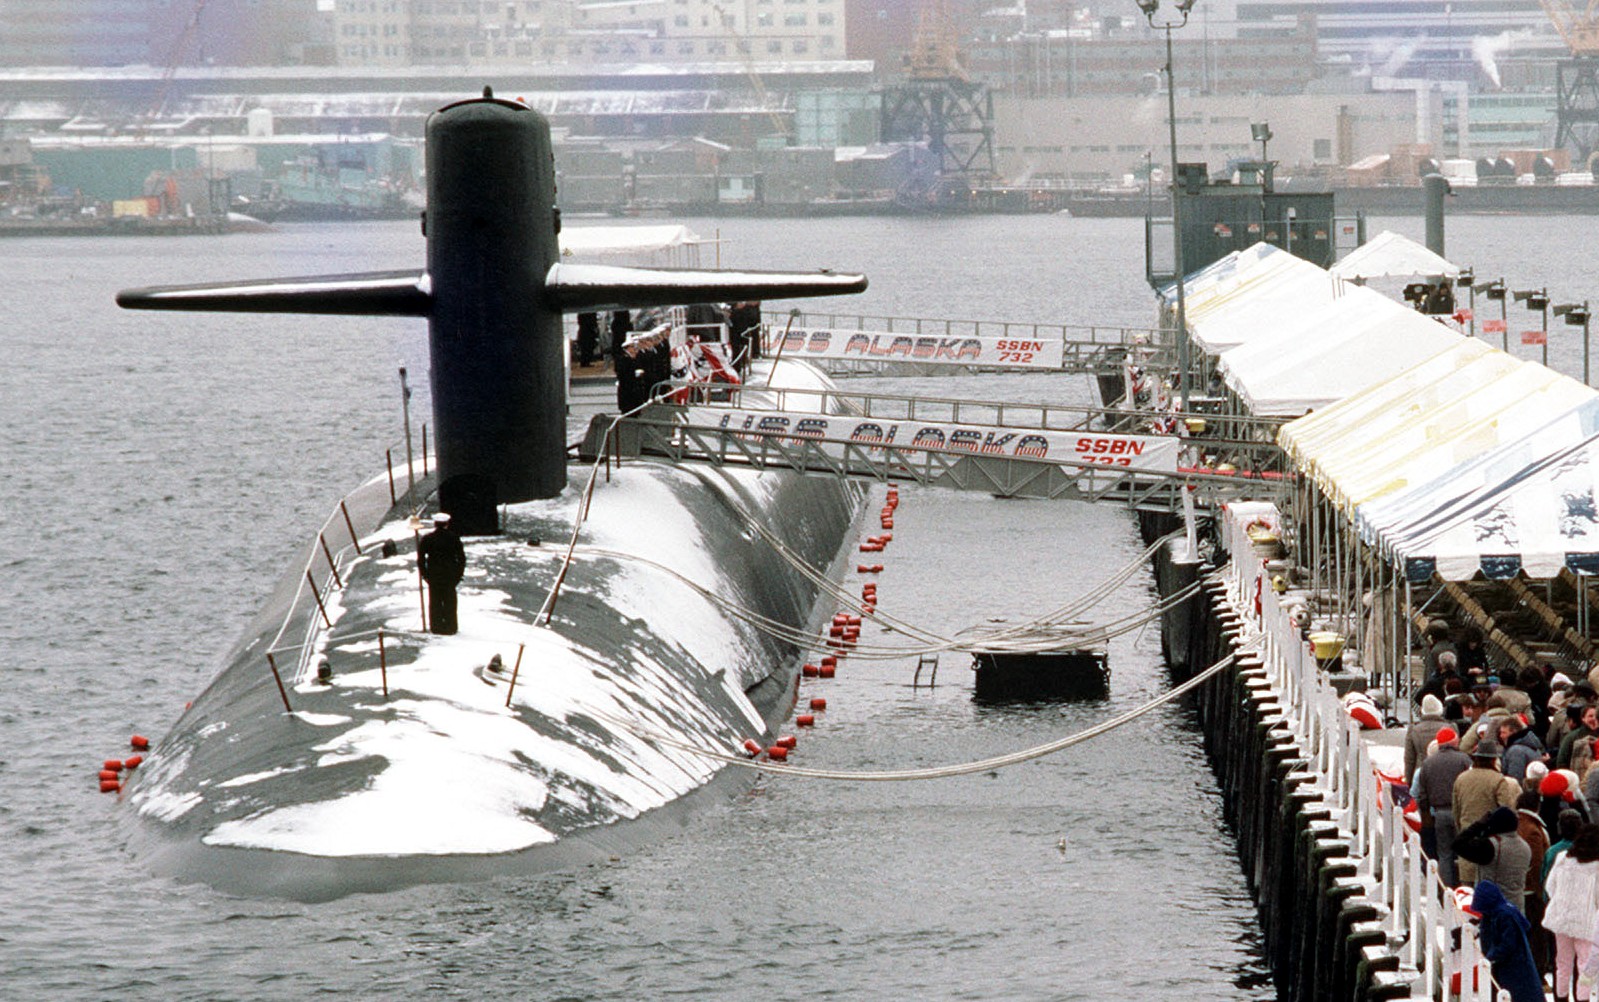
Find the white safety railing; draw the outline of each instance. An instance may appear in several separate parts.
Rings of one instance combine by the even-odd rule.
[[[1255,555],[1244,527],[1255,515],[1221,518],[1223,540],[1233,558],[1222,574],[1229,601],[1252,632],[1263,633],[1260,656],[1269,683],[1283,710],[1284,723],[1308,762],[1307,768],[1350,849],[1350,858],[1368,900],[1376,906],[1388,947],[1399,954],[1399,980],[1410,982],[1412,998],[1485,1002],[1496,997],[1488,962],[1481,955],[1474,928],[1439,875],[1436,861],[1427,859],[1388,786],[1373,765],[1369,747],[1291,619],[1290,610],[1271,587],[1264,561]]]

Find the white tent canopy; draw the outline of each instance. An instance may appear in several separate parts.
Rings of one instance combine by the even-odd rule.
[[[1394,541],[1393,550],[1410,580],[1425,580],[1435,572],[1447,580],[1464,580],[1480,571],[1490,578],[1510,578],[1523,571],[1531,578],[1551,578],[1565,568],[1581,574],[1599,574],[1599,438],[1589,438],[1486,488],[1455,507],[1443,524],[1420,525]]]
[[[1484,498],[1523,478],[1555,456],[1599,435],[1599,393],[1589,393],[1581,403],[1551,419],[1539,408],[1517,409],[1491,429],[1500,444],[1459,464],[1417,488],[1358,507],[1356,522],[1363,539],[1378,546],[1389,559],[1403,555],[1436,563],[1441,559],[1451,579],[1475,574],[1474,558],[1481,555],[1480,549],[1457,548],[1440,553],[1426,542],[1466,513],[1482,506]]]
[[[1251,413],[1263,416],[1297,416],[1328,406],[1395,377],[1458,344],[1462,337],[1448,328],[1372,293],[1381,306],[1348,294],[1317,313],[1324,316],[1338,306],[1346,318],[1288,344],[1273,358],[1244,359],[1245,367],[1228,379]],[[1341,307],[1347,299],[1357,299],[1354,307]],[[1245,345],[1233,350],[1240,353],[1253,345]]]
[[[1261,241],[1243,250],[1230,252],[1211,264],[1189,274],[1184,282],[1185,309],[1201,309],[1211,298],[1235,287],[1246,278],[1251,271],[1269,262],[1273,257],[1287,253],[1272,245]],[[1175,306],[1175,283],[1169,283],[1159,290],[1160,297],[1169,309]]]
[[[1330,269],[1333,276],[1346,281],[1387,277],[1456,277],[1459,273],[1459,267],[1415,241],[1398,233],[1385,230],[1350,253]]]
[[[563,228],[559,236],[561,257],[662,257],[676,250],[701,243],[701,239],[686,226],[674,224],[659,224],[636,226],[604,226]]]
[[[1254,339],[1290,319],[1331,302],[1335,293],[1334,283],[1325,270],[1292,255],[1281,253],[1266,258],[1229,288],[1222,290],[1198,307],[1190,306],[1186,312],[1192,338],[1201,349],[1216,354]]]

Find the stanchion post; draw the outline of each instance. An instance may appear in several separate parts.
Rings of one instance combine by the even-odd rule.
[[[362,554],[362,550],[349,512],[345,501],[341,499],[340,504],[340,508],[353,545],[358,555]]]
[[[510,707],[515,688],[519,675],[519,670],[525,649],[525,643],[519,645],[517,656],[513,668],[512,677],[508,686],[506,702],[506,708]]]
[[[380,673],[385,701],[389,698],[389,693],[387,681],[386,662],[386,649],[384,631],[379,628],[377,635],[379,645],[380,663]]]
[[[428,629],[426,584],[422,574],[420,563],[420,533],[413,530],[413,537],[415,546],[419,593],[419,598],[422,628],[425,633]]]
[[[305,575],[313,597],[327,627],[331,629],[332,625],[331,620],[327,612],[318,587],[315,582],[314,578],[310,569],[308,568]]]
[[[321,549],[329,565],[331,574],[337,587],[342,588],[342,579],[337,569],[333,556],[323,533],[319,532],[318,539]]]
[[[278,668],[273,653],[269,651],[266,656],[284,706],[287,714],[293,712]]]

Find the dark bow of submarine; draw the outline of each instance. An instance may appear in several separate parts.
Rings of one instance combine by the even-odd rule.
[[[647,739],[625,719],[721,750],[768,730],[792,705],[798,648],[754,627],[760,617],[799,626],[816,622],[818,589],[788,562],[836,565],[863,490],[825,477],[631,463],[598,489],[551,622],[534,622],[561,564],[560,554],[524,541],[565,537],[576,517],[584,471],[567,463],[563,311],[843,294],[865,289],[863,275],[634,269],[560,264],[554,166],[548,123],[537,111],[485,94],[441,109],[427,122],[426,270],[138,289],[117,296],[124,308],[427,317],[437,468],[426,484],[468,539],[457,635],[426,634],[416,597],[411,510],[391,504],[382,474],[348,496],[349,542],[336,552],[340,585],[314,603],[302,565],[288,575],[214,678],[129,782],[126,796],[141,822],[133,841],[159,871],[236,891],[314,899],[436,880],[471,879],[590,860],[675,822],[682,809],[719,784],[715,762]],[[768,362],[772,390],[825,380],[801,362]],[[484,667],[495,654],[518,670],[518,686]],[[747,529],[758,517],[790,553]],[[283,671],[284,702],[273,680],[273,665]]]

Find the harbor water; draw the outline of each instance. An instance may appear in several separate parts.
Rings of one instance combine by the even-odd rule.
[[[423,887],[314,905],[244,899],[154,877],[122,847],[129,814],[94,788],[100,760],[124,755],[131,732],[158,738],[216,672],[221,656],[341,494],[382,467],[384,449],[402,440],[396,366],[407,364],[418,387],[412,414],[426,415],[426,337],[416,320],[124,314],[111,301],[123,286],[418,267],[424,251],[414,223],[281,227],[278,233],[180,239],[18,240],[6,242],[0,416],[4,418],[0,616],[0,902],[0,982],[10,998],[301,999],[318,995],[483,999],[865,999],[1272,998],[1254,913],[1191,713],[1169,706],[1085,746],[997,773],[907,785],[769,779],[693,814],[662,837],[605,864],[487,883]],[[1141,222],[1050,217],[689,221],[705,237],[720,231],[724,266],[859,268],[873,288],[840,312],[1142,325],[1154,314],[1142,273]],[[1019,622],[1088,590],[1142,550],[1130,515],[1113,507],[1014,501],[905,487],[879,585],[883,609],[944,635],[1000,617]],[[1146,701],[1169,685],[1152,628],[1113,643],[1111,700],[1077,705],[976,706],[965,661],[946,654],[934,688],[911,686],[916,661],[848,663],[836,679],[806,685],[830,704],[815,732],[801,732],[799,762],[838,770],[906,768],[968,761],[1056,739]],[[1450,257],[1519,288],[1548,285],[1555,302],[1599,292],[1583,219],[1472,217],[1450,221]],[[1089,403],[1086,377],[1036,376],[871,381],[884,392]],[[1110,619],[1151,603],[1153,581],[1140,574],[1099,608]],[[1580,373],[1581,334],[1556,331],[1550,352],[1563,371]],[[1419,238],[1420,219],[1388,221]]]

